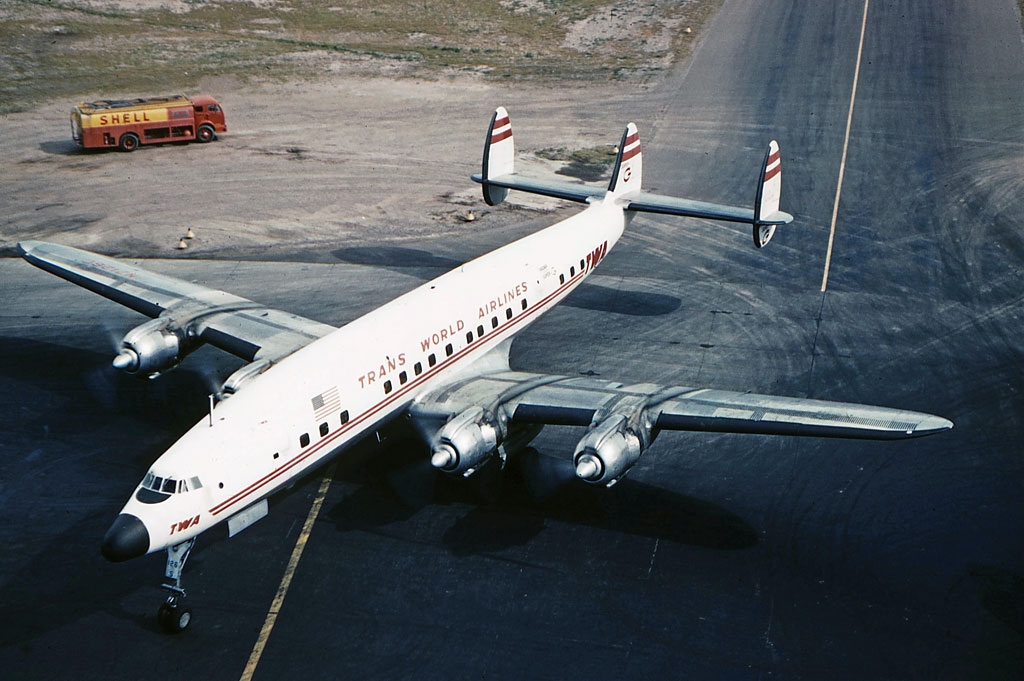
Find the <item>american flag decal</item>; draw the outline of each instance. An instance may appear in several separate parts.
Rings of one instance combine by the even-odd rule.
[[[316,420],[324,418],[334,412],[339,410],[341,402],[337,387],[333,387],[310,399]]]

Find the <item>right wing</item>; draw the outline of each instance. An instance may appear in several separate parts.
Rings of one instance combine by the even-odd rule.
[[[161,322],[151,322],[135,329],[179,336],[178,342],[185,346],[206,342],[250,362],[261,360],[276,361],[334,330],[334,327],[285,312],[261,306],[245,298],[146,270],[118,260],[71,247],[27,240],[18,244],[24,258],[33,265]],[[136,371],[148,372],[143,359]],[[194,347],[184,347],[181,356]],[[168,366],[156,368],[155,373]]]
[[[410,418],[431,441],[435,466],[453,472],[471,472],[494,447],[482,446],[486,441],[496,445],[512,440],[517,432],[534,433],[543,425],[587,426],[588,430],[573,452],[573,463],[580,479],[611,486],[632,466],[661,430],[672,430],[850,438],[886,440],[920,437],[948,430],[954,425],[945,418],[919,412],[847,403],[707,389],[639,384],[629,385],[592,377],[567,377],[504,371],[460,379],[418,399],[409,409]]]

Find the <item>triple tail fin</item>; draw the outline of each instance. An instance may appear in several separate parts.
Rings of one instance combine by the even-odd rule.
[[[780,210],[781,178],[781,157],[778,143],[772,139],[762,162],[753,209],[673,197],[642,191],[642,156],[640,140],[636,125],[629,122],[622,136],[611,179],[607,189],[566,181],[528,177],[514,172],[515,151],[510,118],[504,107],[498,107],[492,116],[486,137],[481,175],[473,175],[472,179],[482,184],[484,201],[493,207],[506,199],[509,188],[584,203],[610,196],[618,201],[624,210],[737,222],[752,225],[755,247],[762,248],[772,239],[777,225],[791,223],[793,216]]]

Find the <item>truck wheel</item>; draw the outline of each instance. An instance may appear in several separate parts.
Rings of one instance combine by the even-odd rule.
[[[203,124],[198,128],[196,136],[197,141],[204,143],[210,142],[216,137],[214,128],[212,126]]]
[[[138,148],[140,142],[138,136],[133,133],[126,133],[119,139],[119,150],[126,152],[131,152]]]

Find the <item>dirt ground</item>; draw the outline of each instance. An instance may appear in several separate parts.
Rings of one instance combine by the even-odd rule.
[[[262,258],[313,251],[325,245],[396,241],[464,232],[468,211],[474,211],[473,229],[502,229],[529,216],[510,208],[487,209],[469,175],[478,171],[487,122],[495,106],[504,104],[512,114],[521,163],[535,165],[534,172],[555,172],[562,164],[533,156],[530,152],[557,145],[573,149],[617,142],[628,116],[644,104],[646,86],[619,85],[546,87],[523,85],[500,87],[469,76],[431,81],[326,73],[320,81],[248,87],[227,76],[203,81],[200,91],[215,95],[225,107],[229,131],[212,144],[144,146],[134,153],[78,150],[70,137],[70,101],[53,101],[30,111],[0,117],[1,249],[12,256],[18,239],[53,240],[106,253],[142,257],[223,257]],[[553,210],[561,203],[520,195],[517,206],[531,210]],[[196,234],[185,251],[177,247],[189,228]]]

